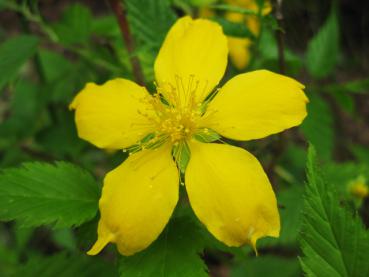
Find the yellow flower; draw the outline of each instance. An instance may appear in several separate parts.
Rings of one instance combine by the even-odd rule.
[[[369,189],[366,183],[366,181],[365,177],[361,176],[360,175],[357,179],[349,184],[349,193],[355,198],[360,200],[364,199],[369,196]]]
[[[249,64],[250,58],[250,48],[252,44],[251,40],[247,38],[232,37],[228,37],[229,52],[232,62],[237,69],[241,70],[245,68]],[[258,36],[260,31],[260,24],[258,16],[254,15],[244,15],[239,13],[229,12],[225,16],[230,22],[240,23],[244,22],[251,32],[256,36]],[[256,0],[228,0],[227,2],[232,5],[258,12],[259,8]],[[262,10],[262,15],[268,15],[271,11],[271,5],[269,0],[264,0],[264,6]]]
[[[98,227],[98,240],[87,254],[94,255],[100,252],[109,242],[116,243],[120,254],[131,255],[148,247],[160,234],[169,220],[178,200],[180,174],[172,154],[173,144],[188,143],[191,154],[185,173],[185,184],[191,206],[199,219],[216,238],[230,246],[240,246],[248,243],[255,247],[257,239],[264,236],[279,236],[280,222],[275,195],[266,175],[257,159],[246,150],[229,145],[199,142],[192,137],[196,134],[205,134],[211,129],[225,137],[237,140],[249,140],[261,138],[300,124],[306,115],[306,105],[307,99],[302,90],[303,86],[293,79],[264,70],[260,70],[236,76],[225,84],[210,103],[207,97],[216,88],[226,69],[228,51],[226,38],[218,24],[204,19],[193,20],[189,17],[183,17],[176,22],[169,32],[157,57],[154,68],[157,82],[157,93],[152,97],[145,88],[125,79],[111,80],[102,85],[88,84],[76,97],[70,106],[74,111],[79,136],[101,148],[124,149],[138,143],[142,150],[130,155],[124,163],[106,175],[99,205],[101,216]]]

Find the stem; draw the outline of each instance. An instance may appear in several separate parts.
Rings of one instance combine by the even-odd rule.
[[[278,54],[279,70],[281,74],[285,74],[285,67],[286,69],[285,60],[285,51],[284,39],[283,22],[282,1],[284,0],[276,0],[275,5],[275,14],[279,28],[277,29],[276,33],[278,48]]]
[[[262,3],[263,5],[259,5],[258,8],[257,14],[256,15],[258,19],[259,25],[259,30],[256,36],[256,39],[253,46],[253,52],[249,63],[248,68],[253,68],[254,62],[255,64],[256,59],[259,54],[259,48],[261,37],[263,32],[264,24],[263,16],[264,1]]]
[[[284,39],[284,32],[281,26],[283,22],[282,3],[283,0],[275,0],[275,16],[277,20],[278,24],[278,28],[276,32],[277,41],[278,47],[278,54],[279,70],[281,74],[285,74],[285,68]],[[277,185],[275,181],[276,175],[275,177],[275,172],[277,164],[283,153],[286,148],[287,135],[286,133],[282,133],[278,135],[277,140],[274,147],[274,153],[270,162],[269,166],[267,166],[267,171],[269,176],[271,180],[270,180],[274,187],[274,189],[277,189]]]
[[[144,79],[141,68],[138,58],[134,54],[134,44],[132,36],[129,27],[128,21],[125,12],[123,8],[123,0],[108,0],[111,7],[114,12],[118,22],[122,35],[124,41],[128,51],[130,58],[130,62],[132,67],[132,71],[137,83],[144,86]]]

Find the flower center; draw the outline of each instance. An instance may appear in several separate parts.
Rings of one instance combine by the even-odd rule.
[[[200,113],[199,109],[193,109],[187,108],[179,109],[175,107],[166,107],[163,105],[162,111],[158,114],[160,119],[157,130],[159,134],[164,134],[170,139],[172,143],[177,143],[182,140],[190,138],[197,128],[196,123],[197,119],[200,117]]]
[[[135,151],[135,149],[154,148],[169,140],[174,145],[178,145],[199,132],[200,119],[204,112],[204,95],[206,96],[208,81],[198,81],[193,74],[185,77],[176,76],[175,81],[167,82],[161,82],[157,87],[157,91],[153,96],[149,96],[143,99],[148,108],[144,110],[137,111],[149,120],[155,127],[155,131],[144,138],[128,151]]]
[[[158,133],[167,135],[171,142],[175,144],[182,140],[185,140],[191,137],[197,129],[197,121],[201,116],[201,101],[198,94],[201,92],[201,86],[200,81],[196,79],[194,75],[190,75],[185,77],[177,76],[175,78],[175,84],[163,82],[157,88],[157,94],[155,98],[161,100],[154,107],[159,118],[158,127]],[[163,103],[161,96],[169,103]]]
[[[174,144],[190,138],[194,134],[197,129],[197,121],[201,116],[201,102],[198,98],[199,83],[192,74],[190,76],[183,78],[176,76],[175,80],[175,84],[168,82],[161,82],[159,87],[157,85],[157,91],[153,97],[149,97],[144,101],[148,101],[153,110],[155,115],[151,115],[143,113],[142,114],[150,119],[156,125],[154,137],[150,140],[150,144],[164,141],[169,139]]]

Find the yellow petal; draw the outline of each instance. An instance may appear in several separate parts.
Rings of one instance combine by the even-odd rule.
[[[119,251],[123,255],[131,255],[146,248],[157,238],[164,228],[170,217],[178,200],[179,180],[178,171],[171,155],[171,148],[167,146],[163,146],[153,150],[145,150],[131,156],[121,165],[109,173],[105,177],[102,195],[99,204],[101,216],[98,227],[98,240],[88,253],[90,255],[95,255],[99,253],[107,243],[111,242],[116,243]]]
[[[237,147],[212,143],[193,142],[190,143],[191,157],[186,170],[186,187],[191,205],[196,215],[212,234],[219,240],[230,246],[240,246],[244,244],[251,244],[256,251],[256,240],[265,236],[279,237],[280,227],[279,215],[275,196],[267,177],[257,159],[247,151]]]
[[[219,82],[223,76],[226,68],[228,51],[226,38],[220,25],[214,22],[204,19],[198,19],[194,20],[187,16],[178,20],[170,30],[161,48],[154,65],[156,79],[159,85],[165,91],[160,91],[169,101],[171,97],[165,89],[169,85],[173,87],[179,92],[182,99],[188,98],[188,94],[193,94],[197,101],[202,101],[208,94]]]
[[[75,110],[75,119],[79,136],[100,148],[117,149],[121,149],[132,145],[154,130],[154,125],[147,115],[142,115],[150,113],[151,118],[154,116],[151,108],[147,101],[150,96],[145,88],[125,79],[114,79],[101,85],[97,85],[93,83],[88,83],[85,87],[75,98],[69,107]]]
[[[220,134],[226,137],[237,140],[246,140],[262,138],[269,135],[277,133],[300,124],[306,116],[306,104],[308,100],[303,91],[304,86],[295,80],[291,78],[265,70],[259,70],[238,75],[226,83],[208,106],[206,113],[199,124],[205,127],[211,128]]]
[[[251,40],[244,38],[232,37],[228,37],[229,54],[232,62],[234,64],[237,69],[241,70],[245,68],[248,64],[250,59],[250,52],[249,48],[251,44]]]

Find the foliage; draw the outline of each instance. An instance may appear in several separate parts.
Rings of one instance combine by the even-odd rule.
[[[188,217],[179,217],[173,219],[163,232],[158,240],[157,240],[147,249],[130,257],[121,257],[119,265],[120,271],[120,276],[144,277],[149,276],[156,276],[160,277],[169,276],[200,276],[207,276],[205,271],[206,267],[204,263],[200,258],[200,254],[204,246],[203,238],[200,231],[195,223]]]
[[[114,267],[102,261],[95,258],[91,258],[84,256],[68,256],[65,252],[47,257],[36,257],[27,262],[28,263],[18,269],[14,276],[18,277],[33,277],[40,276],[51,277],[56,275],[65,277],[70,276],[79,276],[83,277],[94,276],[105,276],[110,277],[117,276],[117,273]]]
[[[361,221],[357,216],[352,214],[346,207],[341,207],[337,194],[333,186],[326,182],[319,171],[314,148],[310,146],[309,150],[307,167],[308,173],[308,183],[305,194],[303,223],[300,241],[302,250],[304,254],[300,261],[304,272],[309,276],[367,276],[369,273],[369,266],[365,257],[368,257],[369,241],[369,236]]]
[[[369,185],[369,155],[368,102],[369,80],[367,76],[368,22],[368,13],[365,5],[335,1],[314,1],[308,4],[297,0],[283,2],[282,19],[278,13],[278,5],[266,16],[249,7],[233,5],[238,1],[214,0],[118,0],[123,5],[134,50],[127,49],[118,21],[109,3],[115,1],[68,1],[0,0],[0,222],[0,276],[209,276],[301,276],[302,272],[308,276],[368,276],[369,235],[363,224],[369,223],[368,198],[364,192],[359,198],[351,192],[352,185],[358,182],[365,187]],[[100,151],[78,137],[73,114],[68,107],[76,94],[89,82],[101,83],[114,78],[136,79],[130,59],[137,57],[149,92],[155,92],[154,61],[169,29],[177,18],[186,15],[195,17],[208,11],[208,18],[221,25],[226,35],[248,40],[250,60],[247,68],[237,69],[230,60],[222,84],[239,73],[264,68],[293,77],[305,85],[309,100],[307,117],[299,128],[255,142],[231,142],[250,151],[260,160],[275,190],[281,219],[280,238],[263,238],[258,241],[258,258],[249,246],[229,247],[216,240],[196,218],[191,210],[184,185],[180,185],[180,201],[165,230],[149,248],[130,257],[120,256],[113,246],[108,246],[98,257],[89,257],[85,253],[96,240],[97,223],[99,218],[98,203],[103,178],[107,172],[121,164],[128,155],[120,151]],[[172,150],[183,182],[185,169],[191,156],[188,144],[180,143]],[[199,129],[195,139],[205,142],[230,142],[212,130]],[[230,13],[247,19],[251,16],[261,23],[257,27],[240,22],[230,21]],[[306,147],[308,142],[316,146],[308,151],[306,183],[305,177]],[[208,104],[216,93],[216,89],[204,102]],[[267,1],[258,0],[259,7]],[[315,161],[318,154],[322,163]]]
[[[146,79],[149,83],[154,80],[153,65],[157,54],[168,30],[175,20],[176,16],[170,8],[168,0],[147,1],[143,0],[128,0],[126,3],[128,14],[128,19],[131,25],[132,31],[136,40],[137,54],[141,61]]]
[[[21,66],[31,57],[36,53],[37,48],[39,41],[37,37],[29,35],[21,35],[12,38],[0,45],[0,89],[2,89],[5,84],[10,81],[14,78]]]
[[[317,93],[311,93],[309,100],[310,102],[308,106],[308,115],[306,119],[302,125],[301,130],[309,141],[315,145],[316,145],[318,151],[324,159],[331,160],[333,151],[335,138],[334,131],[334,120],[331,108],[327,102]]]
[[[312,76],[316,78],[322,78],[327,76],[332,73],[339,60],[339,28],[338,23],[337,12],[334,6],[328,18],[317,34],[312,38],[308,45],[307,55],[306,60],[307,64],[307,68]]]
[[[39,226],[45,224],[55,224],[55,227],[64,227],[78,225],[93,218],[97,210],[97,203],[99,195],[99,190],[98,186],[92,177],[86,172],[70,164],[60,162],[55,165],[44,164],[40,163],[25,163],[20,168],[4,170],[0,176],[0,219],[5,221],[17,219],[25,226]]]

